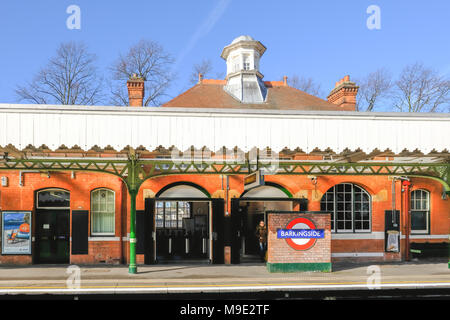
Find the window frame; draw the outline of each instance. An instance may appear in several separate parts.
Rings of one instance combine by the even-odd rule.
[[[114,237],[116,232],[116,225],[115,221],[116,215],[116,194],[114,190],[107,188],[98,188],[91,191],[90,198],[91,207],[90,214],[90,232],[91,236],[96,237],[107,237],[109,236]],[[94,193],[102,191],[102,190],[112,192],[113,196],[113,210],[114,214],[113,223],[113,232],[94,232],[93,229],[94,224],[93,222],[95,213],[93,209],[94,202],[93,201],[93,195]]]
[[[47,188],[39,190],[36,193],[36,209],[58,210],[65,210],[69,209],[70,211],[70,191],[66,190],[67,189],[55,188]],[[48,191],[60,191],[67,192],[69,195],[69,206],[63,207],[43,207],[39,206],[39,195],[41,192],[45,192]]]
[[[332,219],[333,227],[331,230],[332,233],[338,234],[351,234],[372,233],[372,198],[370,193],[362,187],[357,184],[352,183],[348,182],[344,182],[335,185],[329,188],[322,196],[320,203],[322,208],[322,202],[326,196],[330,189],[333,189],[333,215]],[[344,208],[346,203],[345,198],[345,185],[351,185],[351,229],[338,229],[337,224],[337,186],[342,185],[344,186]],[[357,230],[355,227],[355,187],[358,187],[362,192],[368,196],[369,212],[369,216],[368,220],[369,224],[369,229],[361,229]],[[325,199],[325,203],[331,203],[326,198]],[[365,221],[364,219],[360,221]]]
[[[430,228],[431,206],[431,199],[430,194],[431,194],[428,190],[420,188],[419,189],[411,190],[410,193],[410,205],[409,203],[410,209],[409,207],[410,214],[409,221],[410,219],[409,227],[411,234],[430,234]],[[414,211],[417,212],[421,212],[425,211],[426,217],[425,222],[426,220],[426,229],[418,230],[413,230],[412,227],[412,214]],[[413,203],[413,194],[419,191],[421,192],[425,192],[426,196],[427,204],[427,208],[426,210],[420,209],[413,209],[412,203]],[[414,198],[415,201],[417,199],[415,198]],[[419,200],[423,200],[422,198]]]

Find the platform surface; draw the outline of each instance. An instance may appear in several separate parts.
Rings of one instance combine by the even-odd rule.
[[[309,272],[293,273],[269,273],[264,263],[253,263],[234,265],[187,264],[147,265],[138,265],[137,274],[128,274],[128,267],[124,265],[116,266],[79,266],[79,268],[67,265],[0,266],[0,294],[38,294],[54,293],[58,294],[89,293],[172,293],[189,292],[249,292],[298,290],[349,290],[353,289],[438,288],[450,288],[450,271],[447,258],[434,260],[402,262],[398,263],[352,263],[346,262],[334,263],[332,273]]]

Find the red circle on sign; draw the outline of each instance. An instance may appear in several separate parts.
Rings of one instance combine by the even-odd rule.
[[[313,238],[309,239],[309,241],[303,244],[298,244],[294,242],[292,238],[287,238],[286,241],[293,249],[300,250],[306,250],[312,247],[315,243],[317,239]],[[316,229],[316,227],[312,221],[308,219],[304,218],[297,218],[291,221],[290,221],[286,227],[286,229],[291,229],[296,225],[301,223],[306,225],[311,229]]]

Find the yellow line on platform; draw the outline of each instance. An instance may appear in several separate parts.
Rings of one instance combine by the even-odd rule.
[[[212,287],[253,287],[276,286],[284,286],[288,287],[301,286],[322,286],[345,285],[350,285],[367,284],[367,282],[336,282],[334,283],[287,283],[269,284],[271,283],[263,284],[259,283],[255,284],[202,284],[180,285],[143,285],[111,286],[81,286],[75,289],[109,289],[114,288],[118,289],[123,288],[167,288]],[[0,290],[8,290],[6,289],[14,290],[51,289],[68,289],[68,287],[48,286],[38,286],[32,287],[26,286],[28,287],[0,287]],[[380,282],[379,284],[383,285],[388,284],[420,284],[425,283],[429,284],[436,283],[449,283],[450,286],[450,281],[397,281],[393,282]],[[371,284],[371,286],[375,286],[378,284]]]

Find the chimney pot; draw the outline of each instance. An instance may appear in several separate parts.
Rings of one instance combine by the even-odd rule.
[[[129,98],[129,106],[138,107],[143,106],[143,101],[145,93],[144,83],[144,79],[140,77],[139,77],[134,73],[132,77],[127,81],[128,94]]]

